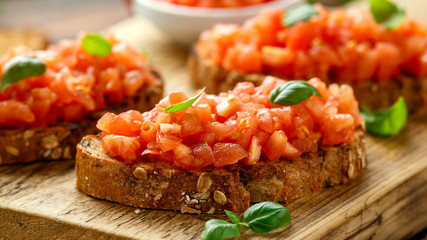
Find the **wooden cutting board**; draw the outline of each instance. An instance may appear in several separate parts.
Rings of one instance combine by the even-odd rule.
[[[287,205],[292,215],[292,224],[284,229],[280,229],[264,235],[258,235],[244,229],[240,239],[317,239],[321,238],[334,239],[397,239],[406,238],[427,227],[427,138],[427,125],[425,116],[410,120],[407,127],[399,135],[389,138],[367,137],[368,166],[360,179],[347,185],[327,189],[321,193],[299,199]],[[8,166],[0,167],[0,239],[167,239],[199,239],[205,223],[210,218],[224,218],[224,215],[190,215],[169,211],[149,210],[139,209],[89,197],[75,189],[74,161],[53,162]],[[171,42],[151,24],[139,18],[132,18],[118,24],[112,28],[120,37],[129,41],[138,48],[149,52],[151,56],[150,61],[161,70],[166,81],[166,92],[181,90],[191,95],[196,91],[189,86],[185,67],[185,61],[188,50]]]

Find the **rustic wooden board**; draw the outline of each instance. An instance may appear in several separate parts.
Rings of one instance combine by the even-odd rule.
[[[302,198],[287,205],[292,214],[292,225],[265,235],[258,235],[244,229],[241,239],[317,239],[321,238],[332,239],[397,239],[406,238],[427,227],[427,146],[425,142],[427,138],[427,125],[425,116],[410,120],[405,130],[398,135],[387,139],[371,137],[367,139],[368,153],[368,167],[360,179],[347,185],[330,188],[321,193]],[[74,161],[50,162],[0,167],[0,239],[55,239],[59,238],[78,239],[199,239],[205,222],[212,217],[224,218],[224,215],[190,215],[167,211],[137,209],[89,197],[75,189]],[[185,60],[188,50],[175,45],[149,23],[138,18],[133,18],[116,25],[113,29],[121,37],[129,41],[141,50],[147,50],[151,55],[151,62],[160,69],[166,80],[166,92],[178,89],[190,94],[195,91],[189,86],[185,69]]]

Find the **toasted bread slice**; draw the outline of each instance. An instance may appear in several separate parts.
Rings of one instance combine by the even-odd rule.
[[[76,166],[77,188],[83,192],[94,197],[117,202],[135,207],[174,210],[192,214],[209,213],[223,213],[224,209],[239,212],[246,210],[251,202],[270,201],[288,202],[294,199],[316,192],[320,192],[324,187],[344,184],[360,175],[361,170],[366,166],[366,156],[364,135],[362,130],[355,130],[355,142],[328,147],[320,147],[317,152],[304,154],[300,157],[273,161],[260,161],[252,166],[233,165],[221,168],[213,167],[190,171],[183,170],[161,161],[143,162],[128,165],[110,157],[102,148],[100,138],[96,136],[86,136],[77,146]]]
[[[343,81],[335,81],[339,84],[348,84],[353,88],[355,96],[361,106],[365,105],[374,110],[389,107],[396,102],[399,96],[403,96],[406,102],[409,112],[414,114],[427,112],[427,77],[417,79],[407,75],[401,74],[392,81],[378,81],[380,82],[368,81],[351,82]],[[217,93],[227,91],[233,88],[239,82],[246,81],[253,82],[256,86],[260,85],[266,76],[262,74],[247,74],[237,71],[231,71],[215,65],[212,61],[201,57],[193,50],[188,59],[188,67],[190,77],[194,86],[199,87],[206,86],[206,91],[210,93]],[[324,81],[329,84],[333,82]]]
[[[98,132],[96,125],[98,119],[108,111],[117,113],[131,109],[142,111],[150,110],[161,98],[163,93],[163,81],[156,72],[157,81],[141,87],[135,97],[128,99],[120,104],[109,106],[104,110],[96,112],[76,122],[60,122],[53,126],[42,128],[26,129],[0,130],[0,164],[10,164],[31,162],[41,160],[47,160],[70,159],[74,158],[76,151],[76,145],[84,136]]]

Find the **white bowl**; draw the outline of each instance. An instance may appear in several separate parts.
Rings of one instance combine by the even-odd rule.
[[[216,23],[232,23],[241,24],[247,19],[266,9],[287,8],[302,3],[302,0],[277,0],[261,4],[236,8],[210,8],[190,7],[173,4],[166,2],[154,0],[135,0],[134,9],[137,14],[151,21],[160,29],[168,35],[174,40],[182,44],[188,45],[195,41],[203,30],[208,29]]]

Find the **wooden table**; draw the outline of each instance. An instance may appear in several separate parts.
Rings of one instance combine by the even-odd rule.
[[[347,185],[330,188],[321,193],[299,199],[287,205],[292,214],[292,225],[265,235],[258,235],[244,229],[241,239],[317,239],[321,238],[340,239],[350,238],[355,239],[398,239],[410,237],[427,226],[427,147],[425,143],[427,136],[427,124],[424,117],[409,120],[409,124],[399,135],[389,138],[367,137],[368,167],[360,179]],[[74,161],[51,162],[0,167],[0,239],[51,239],[55,238],[82,239],[199,239],[205,222],[211,218],[224,218],[224,215],[190,215],[167,211],[137,209],[110,202],[89,197],[75,189]],[[111,27],[119,37],[127,40],[139,49],[149,51],[151,56],[150,61],[160,69],[166,81],[166,92],[181,90],[191,94],[195,91],[189,86],[185,66],[187,49],[179,48],[147,21],[134,16]]]

